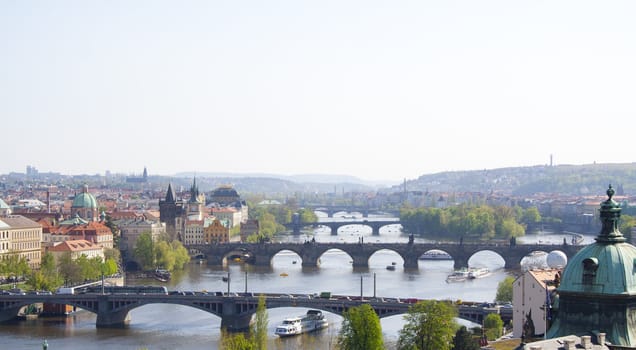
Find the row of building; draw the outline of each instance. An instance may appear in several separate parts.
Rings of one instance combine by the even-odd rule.
[[[15,253],[27,260],[30,266],[35,268],[39,266],[43,252],[48,251],[58,254],[67,251],[75,255],[104,256],[104,249],[115,248],[113,227],[117,228],[115,235],[119,237],[118,247],[124,260],[134,262],[134,250],[138,237],[143,233],[150,233],[155,240],[164,235],[172,239],[177,239],[186,245],[227,243],[232,239],[231,232],[241,232],[234,239],[239,240],[259,231],[258,220],[248,220],[248,207],[235,190],[230,186],[223,186],[212,192],[211,200],[206,206],[206,198],[199,192],[195,178],[190,189],[189,198],[178,198],[170,183],[165,198],[159,201],[159,211],[147,210],[130,211],[126,210],[114,210],[106,214],[100,207],[96,198],[89,191],[86,185],[74,197],[70,207],[70,211],[66,217],[62,211],[52,212],[48,206],[36,210],[32,207],[17,206],[20,215],[14,215],[10,206],[0,199],[0,256],[8,256]],[[110,227],[106,222],[107,215],[110,220]]]

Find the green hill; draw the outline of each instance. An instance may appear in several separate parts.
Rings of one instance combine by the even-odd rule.
[[[516,195],[529,195],[539,193],[553,193],[579,195],[602,194],[607,188],[608,184],[612,184],[619,194],[636,194],[636,163],[622,163],[620,164],[599,164],[520,167],[464,171],[445,172],[421,176],[417,179],[406,182],[406,190],[411,191],[416,190],[438,192],[498,192]],[[395,186],[393,190],[403,190],[403,186]]]

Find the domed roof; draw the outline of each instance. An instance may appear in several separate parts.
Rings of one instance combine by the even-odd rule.
[[[558,288],[559,292],[566,292],[595,293],[608,295],[636,295],[636,277],[634,273],[634,266],[636,262],[636,247],[628,243],[618,229],[621,208],[612,198],[614,191],[610,185],[607,192],[609,199],[601,204],[600,215],[603,227],[595,243],[584,248],[571,259],[564,270],[561,284]]]
[[[72,204],[72,208],[91,208],[89,209],[97,208],[97,202],[94,196],[88,193],[88,186],[84,184],[82,193],[76,195],[74,199]]]
[[[224,185],[224,186],[219,187],[212,192],[212,196],[225,197],[239,197],[239,195],[236,190],[232,187],[228,185]]]

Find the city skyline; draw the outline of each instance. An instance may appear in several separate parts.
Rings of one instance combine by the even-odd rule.
[[[5,132],[0,173],[23,172],[28,164],[43,172],[69,174],[140,173],[146,165],[150,174],[167,176],[180,172],[260,173],[285,175],[318,174],[352,175],[364,180],[395,182],[437,172],[540,165],[553,164],[630,163],[636,161],[620,132],[633,125],[636,108],[631,102],[636,82],[636,23],[631,19],[636,3],[618,0],[602,6],[594,2],[579,1],[512,3],[506,1],[406,2],[360,1],[308,3],[288,1],[260,2],[157,1],[61,2],[26,1],[0,3],[0,41],[6,54],[0,56],[0,112]]]

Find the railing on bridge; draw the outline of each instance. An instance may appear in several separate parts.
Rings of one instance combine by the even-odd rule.
[[[98,293],[76,294],[10,294],[0,295],[0,323],[14,318],[22,307],[36,303],[49,303],[73,305],[97,314],[96,326],[101,327],[119,326],[130,322],[129,311],[140,306],[156,303],[169,303],[193,307],[221,317],[221,326],[232,331],[247,329],[251,319],[256,310],[260,293],[243,293],[171,292],[167,294],[142,294],[118,293],[102,294]],[[288,307],[303,307],[323,310],[341,315],[350,308],[364,304],[370,304],[381,318],[406,313],[411,305],[422,300],[415,298],[397,298],[342,295],[330,295],[324,298],[314,294],[269,294],[264,294],[267,308]],[[505,313],[500,312],[500,308],[481,304],[465,302],[458,306],[459,317],[479,323],[488,313],[499,313],[505,319]]]

